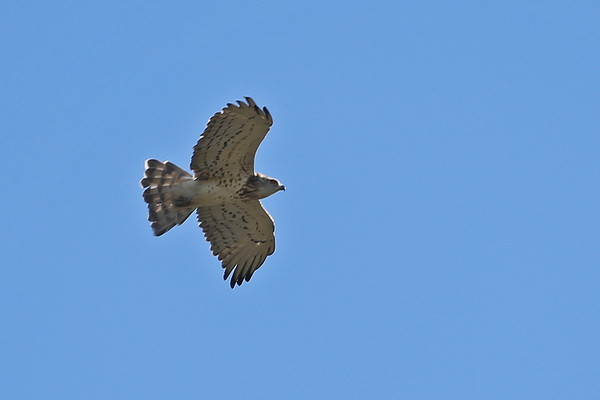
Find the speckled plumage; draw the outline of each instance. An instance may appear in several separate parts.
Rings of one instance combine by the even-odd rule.
[[[261,110],[251,98],[246,97],[247,104],[239,100],[237,105],[229,104],[220,112],[211,117],[193,152],[191,166],[194,176],[169,162],[162,162],[152,159],[147,160],[145,174],[140,183],[145,190],[143,196],[148,205],[150,222],[156,236],[160,236],[176,225],[183,223],[195,209],[199,223],[214,255],[220,260],[225,271],[224,280],[231,276],[231,288],[251,279],[253,274],[275,250],[274,225],[272,218],[262,206],[259,200],[285,188],[276,179],[254,172],[254,160],[257,149],[269,130],[273,120],[266,107]]]

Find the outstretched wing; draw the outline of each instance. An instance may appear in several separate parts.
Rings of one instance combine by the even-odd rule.
[[[225,281],[233,271],[230,284],[232,289],[236,284],[241,285],[244,280],[249,281],[253,274],[275,250],[274,225],[273,220],[258,200],[248,200],[221,204],[213,206],[199,207],[197,213],[199,224],[211,246],[211,250],[222,262]]]
[[[200,179],[219,178],[229,178],[243,176],[247,177],[254,173],[254,160],[257,149],[269,130],[273,122],[272,118],[266,107],[261,110],[250,97],[245,97],[248,104],[237,100],[238,105],[229,104],[220,112],[211,117],[203,133],[194,148],[191,164],[191,170],[195,171],[195,176]]]

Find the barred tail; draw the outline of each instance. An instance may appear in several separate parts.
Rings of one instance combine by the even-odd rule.
[[[140,182],[141,186],[146,189],[143,193],[143,198],[148,204],[149,215],[148,219],[156,236],[160,236],[175,226],[183,223],[195,209],[185,206],[185,202],[181,194],[180,185],[189,180],[193,180],[193,177],[186,171],[180,168],[168,161],[164,163],[154,159],[148,159],[145,163],[145,172],[144,177]]]

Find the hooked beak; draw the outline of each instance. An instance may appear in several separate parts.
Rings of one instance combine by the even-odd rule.
[[[284,185],[280,185],[279,188],[279,190],[281,190],[285,191],[286,189]]]

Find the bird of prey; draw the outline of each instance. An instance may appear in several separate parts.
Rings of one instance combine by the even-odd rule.
[[[204,131],[194,148],[190,169],[194,172],[194,176],[168,161],[163,162],[153,159],[146,160],[144,176],[140,183],[144,190],[143,197],[148,204],[149,218],[154,234],[160,236],[175,226],[183,223],[193,211],[197,211],[197,218],[206,238],[211,244],[212,253],[223,263],[225,281],[232,273],[230,284],[231,288],[250,280],[253,274],[275,250],[274,223],[272,218],[260,203],[260,199],[265,198],[285,188],[278,180],[254,171],[254,162],[256,151],[272,125],[273,121],[267,107],[259,108],[250,97],[245,97],[246,103],[242,101],[227,106],[210,118]]]

